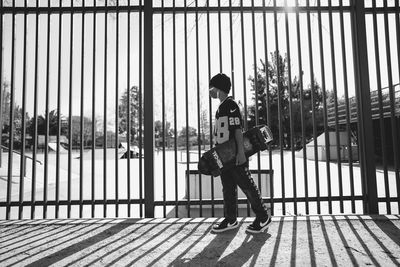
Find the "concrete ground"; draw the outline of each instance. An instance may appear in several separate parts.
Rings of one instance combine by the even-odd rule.
[[[255,235],[246,234],[245,228],[254,218],[240,218],[240,228],[217,235],[210,232],[213,223],[221,219],[212,218],[176,219],[84,219],[0,221],[0,266],[46,266],[50,265],[57,266],[189,266],[348,266],[352,265],[363,266],[400,266],[400,216],[349,216],[275,217],[267,232]]]

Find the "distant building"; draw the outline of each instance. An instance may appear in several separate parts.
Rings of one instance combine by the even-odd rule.
[[[382,163],[383,159],[383,153],[385,153],[388,165],[393,165],[394,161],[392,127],[392,114],[394,115],[395,125],[397,125],[397,132],[400,133],[400,85],[398,84],[394,86],[394,100],[393,98],[394,109],[392,109],[389,88],[383,88],[381,91],[381,99],[379,96],[379,91],[377,90],[371,92],[371,114],[373,122],[375,153],[375,157],[378,163]],[[358,121],[357,100],[356,97],[349,98],[349,106],[348,111],[351,116],[347,116],[346,102],[341,101],[338,103],[337,114],[334,103],[330,103],[327,109],[328,117],[327,119],[328,127],[335,128],[337,123],[339,127],[338,131],[345,130],[347,123],[347,119],[349,119],[352,135],[357,137],[357,125]],[[383,123],[384,135],[386,136],[381,136],[381,122]],[[385,147],[382,147],[382,139],[384,139]]]

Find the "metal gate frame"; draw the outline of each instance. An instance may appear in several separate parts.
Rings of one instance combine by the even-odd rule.
[[[366,42],[365,13],[364,1],[351,0],[351,5],[352,9],[351,16],[353,34],[353,50],[355,54],[356,91],[359,121],[360,153],[361,157],[360,161],[364,193],[364,210],[369,214],[378,214],[378,203],[376,177],[376,170],[374,158],[367,155],[374,155],[374,141],[372,123],[369,84],[369,80],[361,77],[368,77],[369,73],[368,66],[368,58]],[[154,115],[153,110],[153,78],[152,74],[153,50],[148,48],[154,47],[151,36],[153,35],[152,17],[155,12],[161,12],[160,8],[152,8],[152,1],[145,1],[144,17],[145,39],[148,43],[145,44],[144,64],[145,74],[144,83],[145,97],[144,102],[146,114],[150,119],[146,119],[147,122],[144,127],[145,133],[152,133],[149,138],[145,138],[144,151],[154,151],[154,130],[153,119]],[[154,188],[154,159],[153,155],[145,155],[145,203],[146,217],[154,217],[154,207],[155,209],[153,186]],[[190,8],[186,7],[184,8],[176,8],[176,12],[196,12]],[[207,12],[221,12],[221,7],[216,8],[208,8]],[[248,8],[248,12],[254,11],[254,9]]]
[[[351,0],[350,8],[352,29],[353,34],[352,41],[355,62],[354,67],[358,116],[358,125],[360,156],[360,162],[364,196],[363,195],[364,211],[369,214],[378,214],[378,202],[375,159],[370,155],[374,155],[374,141],[370,97],[370,84],[369,79],[365,79],[369,74],[366,31],[365,24],[365,17],[367,10],[364,5],[364,1]],[[143,4],[141,0],[138,9],[144,15],[143,34],[144,45],[143,50],[144,118],[144,151],[155,151],[154,128],[154,120],[153,53],[153,15],[165,11],[186,12],[206,11],[212,13],[220,12],[225,8],[219,7],[197,8],[189,7],[163,8],[153,6],[153,0],[145,0]],[[127,199],[105,200],[99,204],[116,204],[120,203],[137,204],[144,204],[144,216],[150,218],[154,217],[154,211],[156,204],[154,198],[154,153],[144,153],[144,199],[137,200]],[[51,12],[85,12],[86,7],[76,7],[72,8],[64,7],[57,8],[53,7],[43,8],[5,7],[1,1],[1,25],[3,18],[3,14]],[[0,203],[0,207],[7,207],[7,219],[9,219],[9,211],[12,206],[35,205],[28,201],[14,203],[8,198],[6,202]],[[99,10],[106,11],[111,10],[115,11],[117,7],[94,7],[88,8],[95,12]],[[77,205],[90,204],[94,205],[94,201],[73,201],[67,204]],[[255,8],[254,7],[237,8],[237,11],[246,12],[254,12]],[[398,12],[399,7],[398,1],[394,10]],[[13,151],[11,141],[9,150]],[[3,97],[0,90],[0,100]],[[399,195],[396,199],[400,202]],[[50,204],[61,204],[58,202]],[[43,203],[46,205],[51,203]]]

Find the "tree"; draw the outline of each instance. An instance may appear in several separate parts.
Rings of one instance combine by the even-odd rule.
[[[6,82],[3,82],[2,90],[1,95],[1,102],[0,109],[1,107],[0,115],[1,113],[0,121],[1,119],[0,126],[0,133],[8,134],[11,129],[10,120],[11,98],[10,88],[10,84]],[[14,103],[13,112],[14,117],[13,122],[14,140],[20,142],[22,138],[23,120],[23,109],[18,105]],[[25,113],[25,126],[29,128],[29,117],[28,113]]]
[[[9,120],[10,100],[9,84],[5,81],[2,85],[1,92],[1,102],[0,109],[1,107],[0,114],[0,122],[1,132],[5,132],[5,130],[9,128]]]
[[[301,91],[301,86],[299,78],[295,76],[292,81],[289,81],[287,56],[282,57],[278,51],[270,54],[271,61],[266,63],[261,60],[261,67],[257,71],[257,85],[253,76],[249,78],[252,87],[251,91],[254,91],[253,105],[249,105],[249,127],[256,125],[256,113],[255,96],[257,93],[258,107],[258,124],[269,124],[274,137],[273,145],[279,145],[279,135],[283,138],[284,146],[291,147],[291,131],[290,118],[292,118],[294,139],[295,146],[300,146],[302,138],[308,140],[312,138],[314,125],[312,115],[313,107],[312,103],[314,100],[314,112],[316,123],[317,134],[323,133],[323,105],[322,90],[319,84],[314,80],[313,86],[309,85]],[[304,122],[305,136],[302,136],[302,117]]]
[[[162,138],[164,136],[163,127],[162,121],[158,120],[156,120],[154,125],[155,129],[155,134],[156,138]],[[170,134],[171,123],[167,121],[165,121],[165,127],[164,125],[165,133],[165,137],[168,138],[169,132]]]
[[[185,126],[184,126],[179,133],[179,137],[181,137],[185,138],[187,134],[187,128],[188,130],[188,136],[190,137],[197,136],[197,129],[193,127],[189,126],[188,128]]]
[[[51,110],[48,115],[49,125],[49,130],[48,134],[51,135],[57,135],[58,133],[58,111],[56,110]],[[46,122],[46,116],[45,114],[43,115],[39,115],[37,119],[37,134],[40,135],[45,135],[47,131]],[[29,122],[29,126],[27,126],[27,132],[32,136],[34,136],[34,118],[32,118]],[[61,128],[60,135],[65,135],[65,137],[68,133],[68,129],[66,125],[61,124]],[[61,121],[65,121],[66,119],[61,115],[60,119]]]
[[[83,140],[83,143],[84,147],[91,145],[91,142],[93,142],[92,133],[91,133],[93,125],[91,118],[85,117],[83,117],[83,129],[82,128],[83,135],[83,139],[81,142],[81,120],[82,118],[79,116],[72,116],[72,138],[68,138],[72,144],[72,146],[79,146]]]
[[[139,88],[136,86],[132,86],[129,90],[127,89],[121,96],[119,107],[119,133],[127,132],[128,128],[128,105],[129,103],[130,123],[130,143],[138,143],[139,138],[138,134],[139,130],[139,126],[140,120],[139,121],[140,101],[141,101],[139,93]],[[142,123],[143,121],[144,115],[141,111]],[[129,94],[129,100],[128,97],[128,92]],[[143,105],[142,110],[143,112]]]
[[[173,137],[171,127],[171,123],[167,121],[165,121],[165,125],[163,130],[163,122],[159,120],[157,120],[154,125],[155,129],[154,129],[156,141],[157,141],[156,144],[157,147],[162,146],[169,147],[170,145],[171,138]],[[165,134],[164,136],[164,132],[165,130]],[[164,143],[164,139],[165,137],[165,141]]]
[[[198,142],[200,140],[195,140],[197,141],[193,142],[193,137],[197,137],[197,129],[193,127],[189,126],[188,129],[185,125],[184,127],[182,127],[181,131],[178,132],[178,145],[181,146],[186,146],[186,142],[188,141],[189,143],[189,147],[193,144]],[[187,132],[188,130],[188,134],[187,136]]]
[[[201,142],[199,143],[203,144],[203,149],[205,149],[206,142],[208,145],[210,141],[210,129],[208,119],[208,111],[205,109],[203,109],[200,114],[200,136]],[[208,136],[207,140],[206,137],[206,136]]]

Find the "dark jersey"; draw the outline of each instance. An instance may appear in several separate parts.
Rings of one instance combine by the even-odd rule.
[[[221,144],[233,138],[235,129],[242,129],[242,123],[240,111],[238,104],[234,101],[232,97],[229,97],[220,104],[216,114],[214,131],[214,135],[216,144]]]

